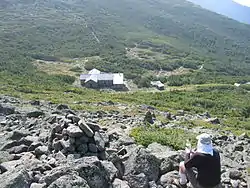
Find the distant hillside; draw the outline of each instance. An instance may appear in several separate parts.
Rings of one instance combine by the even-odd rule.
[[[250,7],[247,7],[237,3],[231,0],[218,0],[188,0],[199,5],[205,8],[218,13],[229,17],[233,19],[237,20],[241,22],[250,24]]]
[[[248,76],[250,72],[250,25],[243,24],[198,7],[189,2],[182,0],[101,0],[59,0],[43,1],[31,0],[25,1],[15,0],[1,1],[0,22],[0,52],[1,56],[0,67],[0,76],[5,80],[2,84],[29,84],[38,83],[48,86],[56,79],[65,81],[65,78],[49,76],[38,71],[30,62],[39,59],[57,60],[99,56],[101,61],[88,61],[88,69],[92,66],[107,72],[124,72],[126,77],[133,79],[136,83],[140,83],[142,75],[152,74],[156,75],[158,70],[171,71],[183,67],[198,70],[202,64],[204,69],[194,72],[188,79],[184,78],[186,84],[197,82],[216,82],[224,80],[224,76]],[[131,58],[127,56],[126,48],[133,48],[137,46],[141,58]],[[203,77],[192,78],[195,74]],[[217,79],[217,76],[223,76],[223,79]],[[36,88],[42,85],[35,84]]]

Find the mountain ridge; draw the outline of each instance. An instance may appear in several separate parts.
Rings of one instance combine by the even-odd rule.
[[[250,24],[250,7],[243,5],[231,0],[223,0],[219,1],[213,0],[187,0],[201,6],[202,7],[204,8],[215,12],[228,17],[244,23]]]

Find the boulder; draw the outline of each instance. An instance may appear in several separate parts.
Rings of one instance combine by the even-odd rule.
[[[128,183],[131,188],[149,188],[149,182],[147,176],[143,173],[139,173],[141,174],[133,175],[132,174],[124,177],[124,178]]]
[[[237,170],[233,170],[229,172],[229,177],[234,180],[241,179],[242,177],[242,172],[241,172]]]
[[[71,167],[69,166],[63,165],[58,167],[57,167],[53,169],[44,176],[39,180],[39,183],[46,183],[46,186],[48,186],[59,178],[66,175],[73,175],[75,173]]]
[[[130,175],[143,173],[148,177],[149,181],[157,181],[159,177],[160,171],[160,160],[146,150],[142,148],[137,148],[129,154],[129,158],[124,162],[125,168],[125,176]]]
[[[82,130],[77,126],[73,125],[70,125],[67,129],[67,134],[71,137],[81,137],[83,134]]]
[[[48,147],[46,146],[40,146],[35,149],[35,154],[36,156],[40,156],[44,154],[46,154],[44,155],[48,154],[49,150],[48,152]]]
[[[112,162],[106,161],[101,161],[102,164],[109,177],[109,178],[112,182],[117,176],[118,178],[118,173],[119,173],[117,168],[116,168]]]
[[[127,181],[119,180],[121,179],[116,178],[113,183],[113,185],[112,183],[113,188],[130,188],[130,186],[129,186]]]
[[[84,178],[78,176],[74,174],[70,174],[72,175],[65,175],[61,177],[56,180],[51,184],[50,185],[48,188],[56,188],[54,187],[59,188],[90,188],[88,184],[87,185],[87,181],[83,179]]]
[[[29,151],[28,150],[28,146],[27,146],[23,144],[22,145],[13,147],[7,151],[11,154],[19,154],[25,152]]]
[[[31,138],[28,136],[26,137],[21,139],[17,141],[16,140],[12,141],[10,141],[4,144],[0,150],[7,150],[13,147],[23,145],[30,146],[33,142],[33,140],[28,138]]]
[[[15,130],[15,132],[14,130],[9,138],[13,140],[20,140],[20,139],[29,135],[29,132],[25,130],[20,131],[22,130]]]
[[[32,153],[26,152],[28,153],[22,153],[19,159],[16,160],[8,161],[1,163],[1,167],[2,165],[6,170],[10,171],[20,167],[21,168],[28,170],[33,170],[37,168],[42,165],[43,165],[41,161],[35,158],[35,157]]]
[[[220,124],[220,120],[216,117],[217,118],[210,118],[206,120],[205,121],[212,124]]]
[[[6,172],[0,175],[0,187],[3,188],[30,188],[31,180],[27,171],[16,168],[16,169],[9,171]]]
[[[35,106],[39,106],[40,105],[40,101],[36,100],[32,100],[34,101],[30,101],[30,104]]]
[[[172,183],[173,183],[174,178],[175,179],[179,179],[179,176],[178,171],[173,171],[168,173],[167,173],[161,176],[160,180],[159,181],[160,184],[164,187],[166,187]]]
[[[96,145],[96,146],[99,152],[100,151],[104,151],[105,149],[105,142],[102,136],[99,132],[95,132],[94,138]]]
[[[87,180],[88,184],[91,188],[109,188],[111,184],[110,176],[107,172],[102,164],[97,157],[91,156],[93,157],[84,157],[75,161],[73,165],[75,166],[75,170],[80,174],[78,175],[86,180]]]
[[[0,104],[0,114],[8,115],[16,113],[15,112],[15,108],[11,106],[4,105]]]
[[[82,155],[86,154],[88,151],[88,145],[84,143],[82,144],[78,146],[77,145],[76,151]]]
[[[68,114],[66,117],[72,121],[72,123],[77,124],[80,120],[81,119],[77,116],[72,114]]]
[[[174,170],[178,170],[179,166],[179,163],[184,160],[184,159],[180,153],[181,152],[175,151],[173,151],[170,147],[164,146],[160,144],[156,143],[153,143],[148,146],[147,150],[151,152],[155,157],[161,161],[160,168],[160,173],[161,175]]]
[[[78,124],[82,131],[89,137],[93,137],[94,135],[94,133],[92,129],[82,120],[80,120]]]
[[[60,142],[65,152],[74,152],[75,151],[75,147],[74,146],[70,144],[69,140],[64,141],[66,140],[61,140]]]
[[[44,145],[40,142],[34,142],[29,146],[28,151],[33,151],[38,147]]]
[[[44,116],[45,114],[45,113],[41,111],[35,110],[36,111],[32,111],[27,113],[27,117],[32,118],[37,118],[41,116]]]
[[[86,122],[87,125],[95,132],[96,131],[100,131],[101,128],[100,127],[98,124],[91,122]]]
[[[56,108],[58,110],[60,110],[69,109],[68,105],[63,104],[59,104]]]
[[[31,188],[46,188],[46,184],[32,183],[30,187]]]
[[[89,138],[86,136],[81,136],[81,137],[76,139],[75,142],[76,147],[77,146],[83,144],[84,143],[88,143],[89,142]]]

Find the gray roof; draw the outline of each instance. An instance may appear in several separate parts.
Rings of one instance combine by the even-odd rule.
[[[88,74],[81,74],[80,76],[80,80],[85,80],[89,77],[91,76]]]
[[[114,76],[113,74],[103,73],[105,74],[99,74],[97,75],[98,77],[97,76],[98,80],[113,80]]]
[[[86,82],[90,81],[88,80],[93,80],[94,82],[103,81],[109,81],[107,80],[113,81],[114,86],[115,85],[120,84],[124,84],[123,80],[124,78],[124,77],[123,73],[114,73],[116,74],[110,73],[100,73],[100,71],[96,69],[92,69],[89,73],[92,73],[90,74],[81,74],[80,76],[80,80],[82,80]]]

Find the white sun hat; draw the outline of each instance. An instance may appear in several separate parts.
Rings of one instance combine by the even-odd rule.
[[[196,138],[198,139],[197,148],[197,152],[199,152],[205,154],[209,154],[213,156],[213,151],[212,140],[210,135],[206,133],[205,133],[198,135]]]

